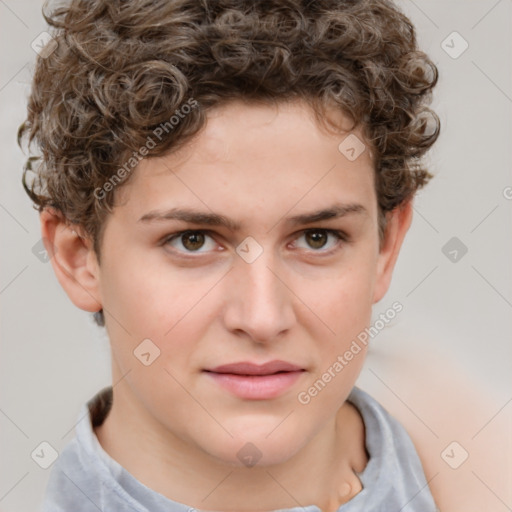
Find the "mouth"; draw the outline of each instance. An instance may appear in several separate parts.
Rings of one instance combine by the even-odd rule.
[[[241,362],[218,366],[212,369],[204,369],[205,374],[222,388],[243,399],[264,400],[276,398],[292,387],[306,370],[299,366],[283,361],[276,360],[260,365],[248,362]]]

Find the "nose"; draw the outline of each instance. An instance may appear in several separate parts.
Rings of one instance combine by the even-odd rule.
[[[271,257],[267,257],[265,252],[251,264],[240,259],[235,263],[235,267],[229,274],[229,281],[226,287],[227,294],[223,318],[225,326],[229,331],[248,336],[254,341],[260,343],[272,342],[291,328],[296,320],[293,305],[293,292],[286,286],[284,276],[279,275],[279,269]]]

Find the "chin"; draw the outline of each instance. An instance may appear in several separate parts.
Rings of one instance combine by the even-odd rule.
[[[268,435],[272,429],[252,429],[251,434],[236,435],[232,438],[213,441],[210,447],[202,446],[208,453],[222,463],[242,468],[245,467],[249,468],[275,465],[284,463],[292,457],[306,444],[307,440],[303,435],[300,440],[296,435],[292,435],[291,432],[283,430],[282,435],[277,435],[277,431]],[[275,428],[276,422],[273,427]]]

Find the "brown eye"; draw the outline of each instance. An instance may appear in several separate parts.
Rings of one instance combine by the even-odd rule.
[[[200,249],[204,245],[205,241],[205,237],[204,233],[198,232],[186,232],[181,235],[181,240],[183,247],[190,251],[196,251]]]
[[[192,253],[203,254],[214,251],[216,249],[217,245],[213,237],[207,232],[199,230],[186,230],[181,232],[175,233],[167,237],[164,241],[164,245],[180,253]]]
[[[326,254],[342,246],[342,243],[348,241],[347,235],[341,231],[322,228],[312,228],[302,231],[300,236],[296,239],[294,244],[296,248],[302,249],[311,252],[315,252],[321,254]]]
[[[304,233],[305,239],[307,243],[311,248],[316,249],[320,249],[324,247],[327,243],[328,239],[328,232],[321,230],[315,230],[313,231],[307,231]]]

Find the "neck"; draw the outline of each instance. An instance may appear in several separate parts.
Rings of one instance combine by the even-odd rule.
[[[239,467],[219,460],[171,432],[158,422],[141,406],[129,398],[126,386],[119,385],[114,388],[114,398],[112,408],[103,424],[96,428],[96,434],[101,445],[108,454],[144,485],[170,499],[203,510],[256,512],[312,505],[318,505],[323,512],[336,512],[340,505],[348,501],[361,490],[361,484],[356,474],[364,469],[368,460],[364,447],[364,425],[358,411],[347,401],[338,411],[304,447],[283,463],[265,466]]]

